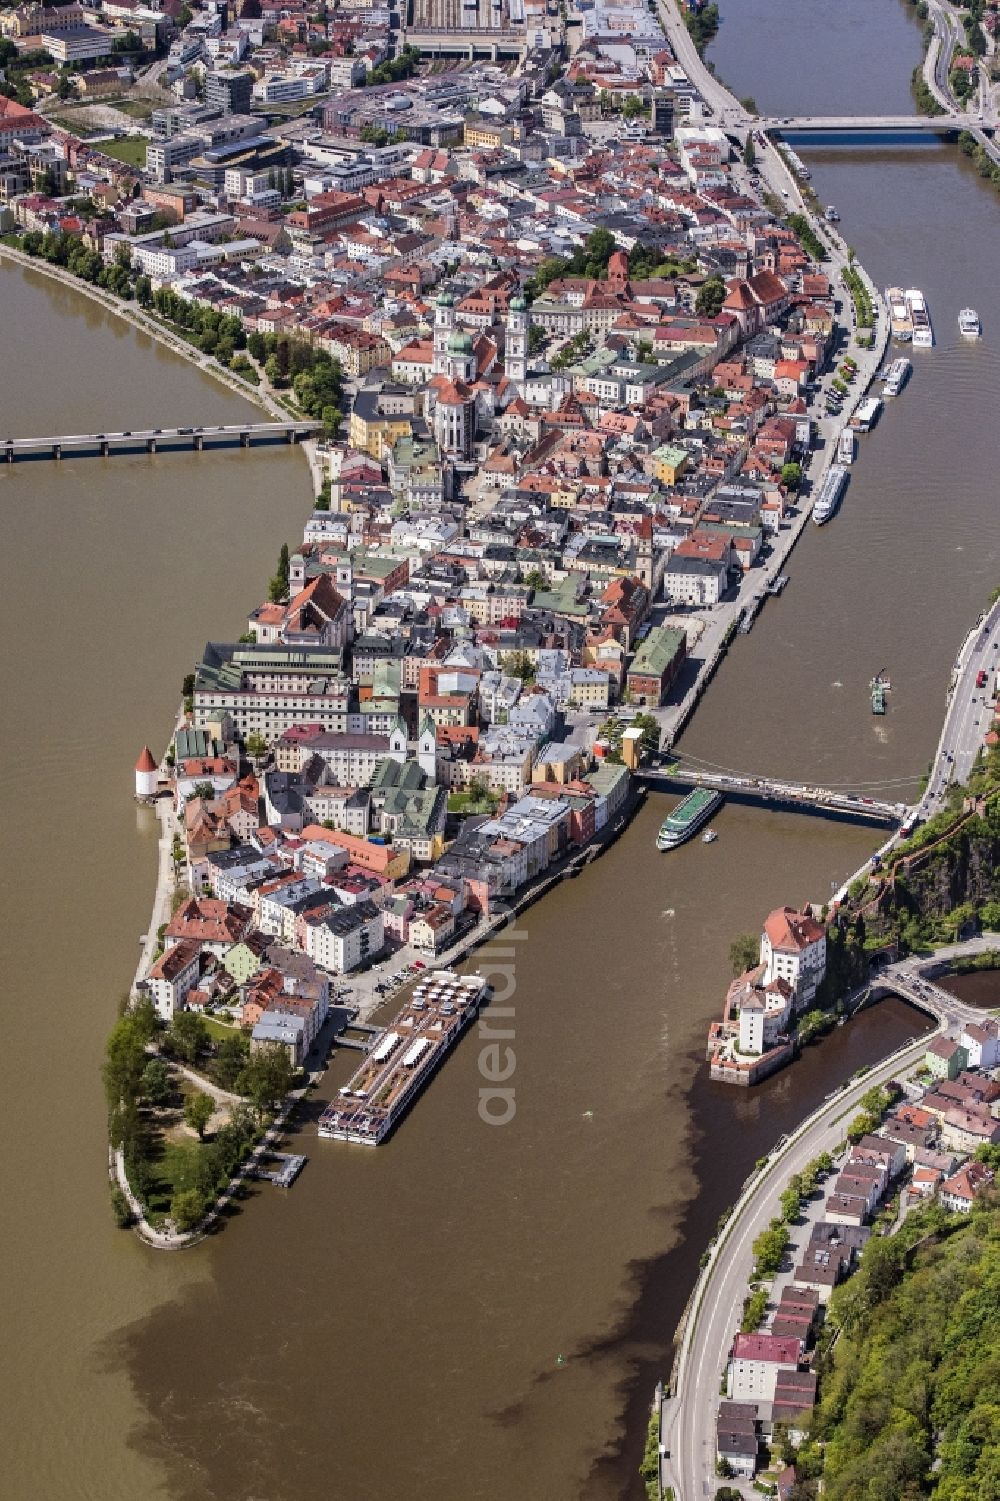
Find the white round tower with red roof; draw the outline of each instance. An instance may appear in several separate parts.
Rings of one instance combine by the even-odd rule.
[[[148,744],[143,749],[136,763],[135,770],[135,796],[139,799],[147,799],[155,797],[158,784],[158,768]]]

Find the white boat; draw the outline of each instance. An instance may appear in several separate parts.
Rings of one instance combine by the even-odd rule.
[[[709,844],[716,841],[719,838],[717,832],[713,830],[707,830],[702,836],[702,842],[705,844]]]
[[[690,792],[673,810],[662,823],[656,841],[657,850],[663,851],[675,848],[692,837],[708,820],[723,801],[723,794],[713,789],[699,787]]]
[[[835,223],[840,221],[840,216],[834,205],[830,205],[826,208],[824,216],[827,222]]]
[[[926,301],[921,291],[917,289],[908,289],[905,294],[906,303],[909,310],[912,323],[912,342],[915,347],[932,347],[934,342],[933,333]]]
[[[847,468],[838,464],[831,466],[823,480],[814,503],[812,514],[813,522],[817,525],[823,525],[834,515],[839,505],[848,476]]]
[[[903,357],[894,361],[885,373],[884,395],[888,397],[894,397],[898,395],[909,376],[912,370],[912,363]]]
[[[982,331],[981,322],[975,309],[965,308],[960,311],[958,320],[960,332],[965,338],[980,338]]]
[[[838,442],[838,463],[849,465],[853,463],[855,456],[855,440],[853,431],[848,427],[843,427]]]
[[[882,408],[882,400],[877,397],[869,397],[862,401],[850,424],[855,431],[863,433],[869,432],[877,420]]]
[[[903,290],[895,287],[886,287],[885,297],[889,312],[892,337],[904,342],[910,341],[913,333],[912,320]]]

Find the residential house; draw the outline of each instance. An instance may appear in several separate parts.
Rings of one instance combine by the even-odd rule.
[[[178,1011],[183,1010],[188,995],[198,984],[200,965],[200,949],[196,943],[181,941],[166,949],[153,966],[145,981],[158,1013],[164,1021],[170,1022]]]

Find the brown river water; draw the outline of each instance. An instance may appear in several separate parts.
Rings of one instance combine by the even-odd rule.
[[[926,1025],[906,1007],[884,1003],[809,1050],[797,1065],[748,1095],[708,1084],[702,1059],[705,1026],[722,1004],[729,940],[783,901],[822,900],[880,841],[876,831],[729,805],[714,820],[720,840],[658,857],[652,841],[668,801],[653,796],[616,846],[526,914],[512,943],[516,1117],[501,1129],[480,1119],[479,1042],[469,1034],[388,1146],[374,1152],[319,1141],[308,1117],[296,1137],[309,1165],[288,1195],[265,1186],[214,1239],[186,1255],[154,1254],[112,1227],[105,1183],[100,1051],[148,919],[155,867],[155,833],[130,800],[133,759],[144,738],[160,750],[181,681],[207,638],[239,631],[272,569],[279,542],[297,538],[311,489],[303,457],[281,450],[23,464],[0,473],[3,650],[1,995],[8,1026],[0,1067],[10,1141],[2,1163],[6,1242],[0,1382],[6,1402],[4,1493],[31,1501],[170,1497],[182,1501],[345,1501],[611,1498],[633,1494],[647,1404],[709,1235],[756,1158],[842,1078]],[[789,566],[790,586],[730,652],[685,736],[684,750],[726,767],[907,792],[934,752],[952,656],[1000,573],[994,428],[1000,405],[1000,200],[948,146],[810,150],[814,183],[876,279],[924,288],[939,340],[862,449],[837,521],[804,537]],[[4,267],[0,277],[3,432],[17,434],[224,421],[244,412],[241,401],[68,289]],[[766,108],[798,108],[828,9],[798,0],[787,16],[785,96],[766,70],[751,11],[728,5],[721,38],[741,59],[719,72]],[[865,3],[874,45],[899,49],[902,73],[913,28],[902,6]],[[882,666],[894,681],[889,715],[873,722],[866,680]],[[864,71],[841,79],[844,107],[881,108]],[[967,301],[980,309],[986,338],[962,347],[954,318]],[[338,1059],[310,1111],[315,1114],[350,1069]],[[766,16],[786,1],[752,0]]]

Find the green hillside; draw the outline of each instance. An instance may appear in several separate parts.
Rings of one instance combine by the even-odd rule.
[[[1000,1494],[1000,1192],[989,1190],[970,1217],[950,1215],[934,1204],[912,1211],[895,1237],[872,1238],[857,1274],[833,1294],[825,1336],[819,1405],[812,1418],[809,1437],[796,1459],[796,1501],[822,1495],[825,1501],[996,1501]]]

